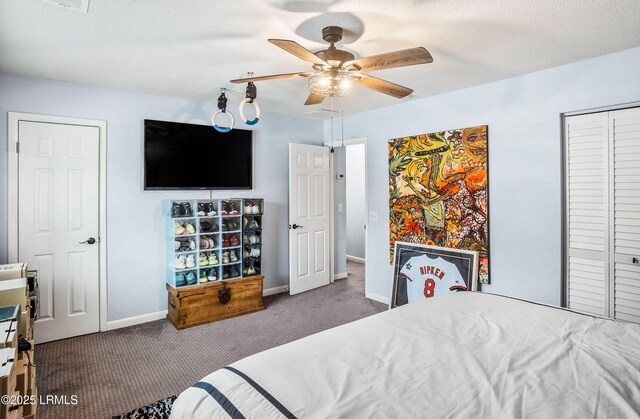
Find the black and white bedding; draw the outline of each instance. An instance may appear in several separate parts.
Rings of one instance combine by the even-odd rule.
[[[246,358],[209,375],[182,393],[174,403],[172,418],[372,418],[585,418],[640,418],[640,325],[598,318],[500,296],[464,291],[404,306],[328,330]]]

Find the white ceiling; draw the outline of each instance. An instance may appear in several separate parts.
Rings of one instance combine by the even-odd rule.
[[[186,98],[214,104],[222,86],[232,90],[228,95],[235,107],[244,95],[244,85],[231,85],[229,79],[241,77],[250,71],[257,75],[310,70],[310,66],[268,42],[267,38],[293,39],[312,51],[325,48],[320,32],[324,26],[337,25],[346,28],[345,40],[337,45],[360,57],[417,46],[425,46],[435,59],[432,64],[379,71],[371,74],[415,89],[414,93],[403,100],[412,100],[551,67],[640,45],[640,0],[324,0],[304,1],[282,0],[90,0],[88,13],[65,9],[40,0],[0,0],[0,70],[85,84]],[[329,102],[311,107],[302,105],[308,95],[305,78],[257,82],[259,101],[263,110],[294,114],[327,107]],[[391,105],[400,100],[360,87],[343,101],[346,113]]]

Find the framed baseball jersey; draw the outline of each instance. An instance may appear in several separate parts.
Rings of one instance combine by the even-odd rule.
[[[476,288],[478,269],[478,252],[474,251],[455,249],[419,244],[396,242],[394,256],[394,270],[392,296],[390,304],[390,308],[435,297],[443,294],[471,290],[475,292]]]

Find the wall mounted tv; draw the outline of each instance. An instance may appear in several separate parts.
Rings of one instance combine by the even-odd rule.
[[[227,133],[220,133],[211,126],[151,120],[144,120],[144,190],[173,190],[186,189],[201,190],[224,189],[252,189],[252,131],[248,130],[234,129]]]

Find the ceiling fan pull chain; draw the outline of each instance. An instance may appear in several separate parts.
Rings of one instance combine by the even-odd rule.
[[[226,89],[221,88],[221,93],[218,99],[218,111],[214,113],[211,118],[211,122],[213,126],[218,132],[225,133],[230,132],[233,128],[235,121],[233,116],[231,112],[227,112],[227,99],[225,93]],[[218,125],[216,121],[216,117],[222,113],[228,115],[229,119],[229,123],[227,127]]]
[[[239,113],[244,123],[248,125],[254,125],[258,123],[260,116],[260,108],[256,99],[257,95],[257,88],[253,82],[249,82],[246,91],[246,97],[241,101],[239,109]],[[255,111],[255,118],[251,120],[248,120],[244,112],[244,108],[247,103],[254,105]],[[248,73],[251,75],[253,73]]]

